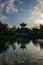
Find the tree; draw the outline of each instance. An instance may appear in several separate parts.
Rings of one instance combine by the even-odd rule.
[[[9,31],[10,35],[15,35],[16,33],[16,29],[15,25],[11,28],[9,28]]]

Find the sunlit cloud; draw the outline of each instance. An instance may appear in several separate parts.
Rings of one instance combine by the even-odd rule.
[[[43,20],[39,19],[34,22],[37,24],[43,24]]]
[[[43,24],[43,14],[41,14],[40,18],[35,21],[36,24]]]
[[[43,14],[41,14],[41,18],[39,18],[43,20]]]
[[[43,24],[43,0],[37,0],[38,4],[35,6],[34,7],[31,15],[32,21],[33,19],[33,24]],[[33,17],[34,18],[32,18],[32,17]],[[31,22],[31,19],[30,20]]]

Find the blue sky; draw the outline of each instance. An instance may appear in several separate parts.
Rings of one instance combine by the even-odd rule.
[[[28,27],[37,23],[42,23],[43,25],[43,20],[42,22],[43,18],[43,0],[0,0],[0,20],[4,23],[6,23],[10,26],[16,25],[16,27],[18,27],[20,23],[25,22],[23,23],[27,23],[27,27]]]

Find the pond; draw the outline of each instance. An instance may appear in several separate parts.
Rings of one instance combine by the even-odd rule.
[[[16,39],[12,39],[8,41],[2,40],[0,40],[0,65],[43,65],[43,39],[39,39],[37,40],[36,38],[36,40],[22,39],[18,39],[14,40]]]

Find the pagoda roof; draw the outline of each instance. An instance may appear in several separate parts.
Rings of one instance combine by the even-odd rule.
[[[22,24],[19,25],[21,26],[26,26],[26,23],[22,23]]]

